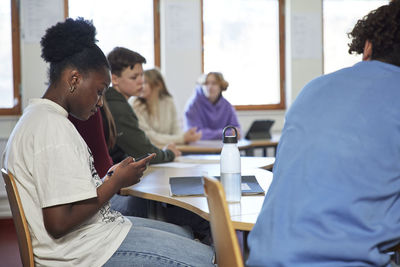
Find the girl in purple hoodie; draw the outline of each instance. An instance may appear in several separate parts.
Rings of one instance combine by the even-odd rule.
[[[218,72],[211,72],[206,75],[205,81],[197,86],[194,97],[189,102],[186,108],[185,115],[185,120],[186,128],[189,129],[196,126],[199,131],[202,131],[202,140],[222,139],[222,132],[223,128],[229,125],[235,126],[240,134],[240,127],[235,110],[231,104],[222,96],[222,92],[226,90],[229,84],[224,78],[222,74]]]

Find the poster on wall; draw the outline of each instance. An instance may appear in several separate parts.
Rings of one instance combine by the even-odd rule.
[[[322,31],[321,16],[319,13],[305,12],[297,12],[292,15],[291,27],[292,33],[292,57],[295,59],[322,59]]]
[[[21,25],[22,41],[26,43],[39,43],[47,28],[59,22],[64,20],[64,0],[22,0],[22,12]]]
[[[198,45],[201,41],[199,36],[196,35],[196,31],[193,30],[193,26],[196,25],[196,21],[200,22],[201,20],[199,12],[199,1],[173,0],[174,1],[167,1],[166,12],[167,21],[165,30],[166,32],[166,44],[169,48],[178,49],[187,49],[185,50],[197,49]]]

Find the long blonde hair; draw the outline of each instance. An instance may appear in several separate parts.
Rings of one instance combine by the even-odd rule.
[[[103,121],[103,126],[105,134],[105,137],[108,149],[110,150],[115,146],[117,137],[117,132],[115,122],[112,115],[107,103],[107,102],[104,96],[103,99],[103,105],[102,110],[104,117],[107,121]]]
[[[158,86],[160,87],[160,91],[159,89],[158,94],[159,99],[161,99],[165,97],[171,97],[171,95],[168,90],[166,86],[165,82],[161,73],[157,68],[155,68],[148,70],[144,71],[144,75],[146,83],[148,83],[150,87],[152,90]],[[150,106],[146,99],[139,97],[135,99],[135,101],[138,105],[138,106],[142,106],[144,105],[147,111],[151,116],[154,111],[154,108]]]

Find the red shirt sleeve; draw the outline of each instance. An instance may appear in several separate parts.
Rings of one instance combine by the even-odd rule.
[[[98,111],[86,121],[82,121],[73,117],[69,115],[69,119],[74,125],[90,149],[93,155],[95,167],[100,177],[101,178],[105,176],[108,170],[113,164],[112,160],[109,154],[103,130],[103,124],[102,117],[100,111]]]

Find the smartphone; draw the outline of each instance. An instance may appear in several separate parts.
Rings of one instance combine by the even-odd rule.
[[[135,162],[137,162],[143,159],[149,157],[147,156],[153,155],[151,153],[147,153],[137,158],[135,158]]]
[[[139,157],[134,159],[135,162],[137,162],[148,157],[148,156],[152,155],[151,153],[147,153]],[[105,175],[110,176],[114,173],[114,170],[113,170],[111,171],[110,171]],[[150,164],[148,162],[147,161],[146,165]]]

